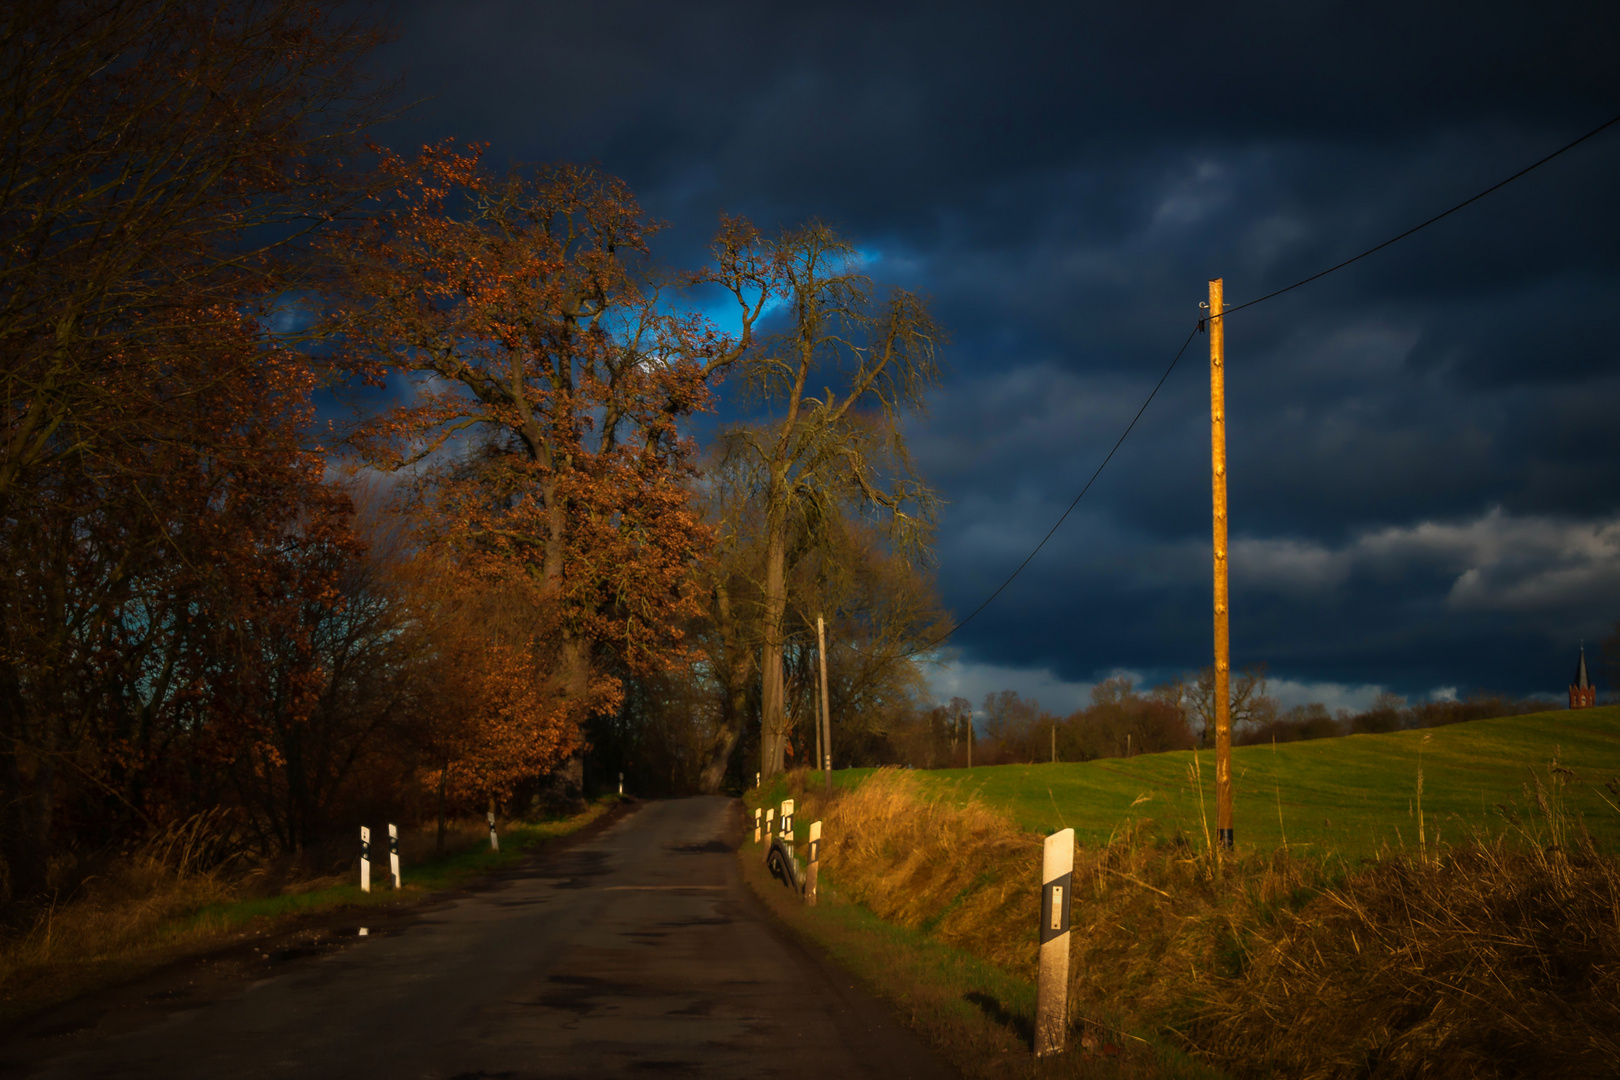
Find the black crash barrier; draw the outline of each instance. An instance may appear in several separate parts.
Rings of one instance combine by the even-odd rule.
[[[773,837],[766,856],[766,865],[772,876],[790,888],[802,893],[804,887],[799,867],[793,854],[791,844],[785,842],[781,836]]]

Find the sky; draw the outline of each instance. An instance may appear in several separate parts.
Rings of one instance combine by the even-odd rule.
[[[1482,190],[1620,113],[1620,4],[951,4],[423,0],[382,6],[398,35],[374,60],[414,106],[376,135],[399,150],[451,137],[487,143],[494,163],[591,162],[624,179],[664,229],[654,252],[670,266],[698,266],[722,210],[775,230],[820,217],[854,239],[879,282],[925,292],[951,336],[945,380],[907,432],[921,471],[943,497],[934,564],[946,604],[962,619],[1002,582],[1065,512],[1194,328],[1210,277],[1223,277],[1228,305],[1256,298],[1356,254]],[[1620,124],[1497,193],[1350,268],[1231,317],[1227,329],[1233,664],[1266,663],[1281,701],[1360,709],[1383,689],[1417,701],[1478,693],[1563,695],[1583,640],[1592,660],[1620,611]],[[931,683],[942,697],[1014,689],[1059,712],[1082,705],[1095,681],[1119,672],[1150,684],[1212,661],[1208,352],[1198,335],[1107,470],[1017,581],[959,631]]]

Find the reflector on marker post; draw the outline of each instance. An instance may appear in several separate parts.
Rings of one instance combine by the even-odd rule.
[[[1064,1051],[1068,1024],[1067,1008],[1074,837],[1074,829],[1065,829],[1046,838],[1043,850],[1041,919],[1036,1022],[1034,1048],[1037,1058]]]
[[[390,870],[394,889],[399,889],[402,885],[397,825],[390,823],[388,827],[389,831],[390,861]]]
[[[362,891],[370,893],[370,831],[368,827],[360,826],[361,842],[361,860],[360,867]]]
[[[808,867],[806,879],[805,900],[808,905],[812,906],[816,905],[819,862],[819,850],[821,841],[822,821],[814,821],[809,826],[809,838]]]

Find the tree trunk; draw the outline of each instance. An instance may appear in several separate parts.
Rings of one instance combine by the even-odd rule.
[[[436,855],[442,857],[445,853],[446,821],[446,794],[448,763],[441,766],[441,774],[438,792],[438,804],[436,850]]]
[[[767,541],[764,598],[760,639],[762,644],[761,775],[765,779],[783,770],[787,729],[783,661],[784,634],[783,629],[786,603],[785,559],[786,554],[786,494],[773,494]]]
[[[739,637],[737,624],[732,614],[729,590],[722,584],[714,587],[714,618],[720,639],[720,671],[724,686],[721,704],[720,730],[700,774],[700,790],[707,794],[719,793],[731,756],[740,740],[746,718],[749,680],[754,666],[752,650],[746,647]]]

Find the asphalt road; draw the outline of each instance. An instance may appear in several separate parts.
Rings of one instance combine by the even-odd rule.
[[[589,840],[542,858],[497,889],[456,898],[387,936],[371,936],[247,986],[243,992],[115,1035],[91,1035],[28,1073],[53,1078],[386,1078],[390,1080],[688,1075],[711,1077],[919,1078],[951,1075],[877,1003],[850,985],[850,980],[784,935],[741,881],[729,837],[738,829],[731,802],[721,797],[648,803]]]

